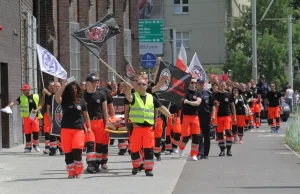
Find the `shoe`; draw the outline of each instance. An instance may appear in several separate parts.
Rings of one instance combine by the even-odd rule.
[[[145,172],[146,176],[153,176],[153,174],[152,170],[146,170]]]
[[[36,152],[40,152],[40,150],[39,146],[35,146],[33,147]]]
[[[139,168],[133,168],[132,171],[132,175],[135,175],[139,172]]]
[[[177,154],[178,152],[178,148],[173,148],[172,151],[173,152]]]
[[[127,151],[130,156],[131,154],[131,150],[127,149],[129,150]]]
[[[261,128],[258,126],[256,126],[256,129]]]
[[[144,167],[144,166],[145,165],[141,164],[138,169],[139,169],[139,171],[145,170]]]
[[[118,155],[125,155],[125,152],[121,151],[120,152],[119,150]]]
[[[75,177],[76,178],[80,178],[81,177],[81,173],[77,174],[76,172]]]
[[[45,154],[49,154],[50,150],[49,152],[49,149],[46,149],[42,152]]]
[[[99,173],[100,172],[100,168],[98,167],[101,165],[96,164],[95,169],[96,173]]]
[[[235,135],[234,138],[233,142],[235,145],[238,141],[237,137]]]
[[[26,149],[25,147],[24,153],[31,153],[31,150],[30,149]]]
[[[49,156],[55,156],[56,154],[56,149],[50,149]]]
[[[86,169],[86,172],[91,173],[96,173],[95,167],[93,165],[89,164],[88,165]]]
[[[219,155],[220,156],[225,156],[225,149],[221,149],[221,151]]]
[[[75,172],[73,171],[74,172],[69,172],[68,175],[69,180],[70,179],[75,178]]]
[[[227,148],[227,154],[225,155],[229,156],[232,156],[231,149],[232,148]]]
[[[179,156],[182,157],[184,156],[184,150],[179,149],[178,152]]]
[[[208,156],[205,156],[202,158],[207,159],[208,159]]]
[[[156,160],[157,158],[157,161],[161,161],[162,160],[161,156],[157,156]]]
[[[279,129],[276,129],[276,133],[279,133]]]
[[[59,148],[60,155],[64,155],[64,153],[62,149],[63,148]]]
[[[194,161],[198,161],[198,160],[197,156],[192,156],[192,160]]]
[[[107,170],[105,169],[109,169],[108,168],[107,164],[101,164],[101,168]]]
[[[240,139],[239,144],[243,144],[243,140],[241,140]]]

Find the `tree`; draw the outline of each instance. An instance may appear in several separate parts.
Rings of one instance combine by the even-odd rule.
[[[295,17],[293,22],[293,52],[295,59],[300,58],[300,20],[297,20],[296,16],[300,16],[300,1],[296,0],[275,0],[262,23],[260,20],[266,9],[269,4],[269,1],[257,1],[257,55],[258,73],[259,75],[264,74],[266,77],[268,82],[274,82],[279,86],[287,82],[287,74],[286,76],[288,60],[288,29],[287,18],[290,13]],[[225,32],[227,43],[227,48],[228,56],[224,68],[227,69],[231,69],[233,74],[232,79],[239,81],[245,81],[251,77],[252,67],[252,27],[251,25],[252,13],[249,8],[241,18],[237,18],[233,20],[231,25]],[[280,19],[278,20],[269,20],[271,19]]]

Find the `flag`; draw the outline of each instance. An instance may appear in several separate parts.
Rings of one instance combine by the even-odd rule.
[[[126,77],[130,78],[134,75],[136,74],[136,73],[132,65],[124,58],[124,65],[125,71],[124,72]]]
[[[169,64],[161,60],[160,63],[159,69],[157,74],[156,83],[159,81],[162,76],[167,76],[169,79],[165,84],[161,86],[160,90],[157,93],[160,98],[163,98],[175,104],[179,107],[183,106],[182,105],[182,101],[188,91],[189,86],[191,78],[190,74],[183,71],[177,67],[171,64]]]
[[[176,63],[176,67],[177,67],[183,71],[186,71],[187,69],[187,58],[186,51],[183,45],[181,45],[181,46],[178,57]]]
[[[49,51],[37,44],[37,50],[40,67],[41,71],[49,74],[58,78],[65,79],[67,78],[67,73],[57,60]]]
[[[192,77],[197,79],[200,78],[204,79],[206,84],[208,80],[207,81],[207,76],[205,71],[202,66],[198,58],[197,53],[195,53],[192,59],[188,69],[187,72],[189,72],[192,76]]]
[[[114,36],[120,33],[120,31],[114,17],[114,13],[108,13],[106,16],[94,24],[85,28],[84,28],[72,33],[73,38],[74,37],[81,43],[90,51],[94,54],[94,55],[99,56],[101,46],[109,39]]]

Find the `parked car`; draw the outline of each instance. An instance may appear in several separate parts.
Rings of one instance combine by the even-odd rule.
[[[280,117],[283,122],[286,122],[288,119],[290,115],[290,108],[288,104],[284,102],[282,104],[282,109],[280,113]],[[268,115],[267,111],[263,111],[262,109],[261,114],[261,119],[268,119]]]

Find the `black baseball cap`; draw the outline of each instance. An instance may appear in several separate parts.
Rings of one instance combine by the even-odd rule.
[[[95,75],[90,75],[86,78],[86,82],[92,82],[99,81],[99,77],[98,79]]]
[[[205,79],[201,78],[198,78],[197,81],[197,83],[205,83]]]

